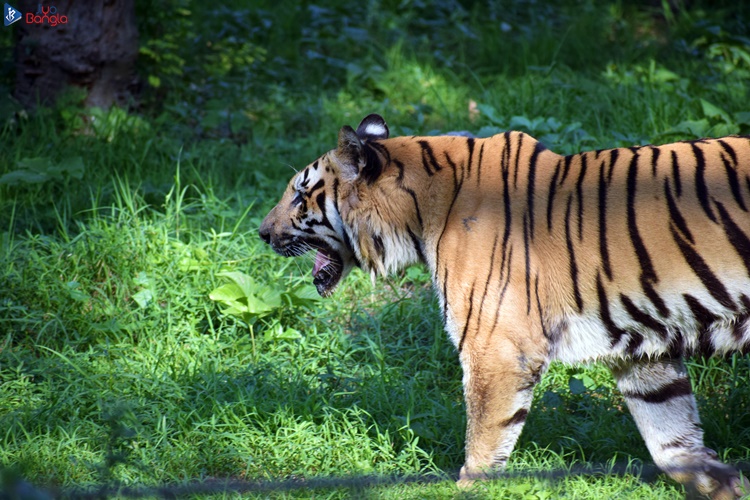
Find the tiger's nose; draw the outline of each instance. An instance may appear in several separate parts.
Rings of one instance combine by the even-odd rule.
[[[265,243],[270,244],[273,225],[270,216],[266,216],[263,220],[260,226],[258,231],[260,237]]]
[[[265,243],[270,244],[271,237],[270,224],[265,224],[265,223],[260,226],[259,231],[259,235],[260,237]]]

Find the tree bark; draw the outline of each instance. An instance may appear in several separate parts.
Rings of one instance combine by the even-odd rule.
[[[128,102],[131,89],[136,81],[134,68],[138,52],[138,37],[135,16],[135,0],[106,0],[94,1],[58,0],[52,3],[35,0],[21,0],[19,7],[25,18],[15,24],[18,28],[15,54],[16,68],[15,96],[26,108],[34,108],[38,104],[52,104],[66,86],[80,87],[87,91],[85,105],[107,108],[114,104],[124,105]]]

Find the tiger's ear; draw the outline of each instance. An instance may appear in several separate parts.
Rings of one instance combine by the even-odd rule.
[[[335,155],[339,162],[344,176],[350,179],[356,178],[359,174],[360,167],[363,159],[363,145],[357,133],[348,125],[340,129],[338,137],[338,144]]]
[[[357,129],[356,134],[360,140],[381,140],[389,138],[389,129],[384,119],[379,114],[370,114],[362,120]]]
[[[339,133],[338,140],[338,145],[335,155],[341,165],[342,173],[345,179],[353,180],[360,176],[362,169],[366,168],[365,152],[363,146],[363,141],[387,139],[389,135],[389,130],[384,119],[380,116],[376,114],[370,114],[362,120],[356,131],[349,126],[342,127]]]

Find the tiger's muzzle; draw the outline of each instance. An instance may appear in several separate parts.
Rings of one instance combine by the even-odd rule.
[[[312,235],[303,235],[277,229],[277,225],[266,216],[259,229],[259,236],[266,243],[278,254],[285,257],[299,257],[312,250],[316,251],[312,272],[314,285],[321,296],[327,297],[332,294],[344,274],[344,262],[342,256],[323,240]]]

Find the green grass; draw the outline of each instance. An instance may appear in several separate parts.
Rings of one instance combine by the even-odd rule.
[[[311,261],[278,258],[256,236],[261,219],[278,198],[293,171],[334,146],[337,129],[375,111],[387,117],[393,135],[469,130],[484,135],[511,128],[529,131],[560,152],[750,131],[750,48],[741,4],[714,2],[673,13],[649,7],[649,2],[495,2],[488,7],[445,0],[429,8],[418,2],[334,2],[324,9],[295,2],[246,1],[232,9],[183,0],[166,1],[139,18],[142,39],[141,74],[150,83],[137,110],[85,111],[74,92],[53,108],[26,115],[3,95],[0,102],[0,442],[1,488],[20,478],[47,488],[132,485],[186,484],[218,478],[261,480],[339,476],[430,474],[447,479],[433,483],[277,492],[273,497],[474,498],[680,498],[683,489],[659,475],[650,483],[637,479],[637,465],[651,460],[608,372],[602,368],[553,365],[538,387],[534,406],[511,463],[511,471],[532,472],[594,464],[634,464],[629,475],[505,479],[459,493],[450,478],[462,464],[465,420],[457,355],[444,333],[425,270],[415,267],[372,286],[367,276],[354,271],[331,300],[309,299]],[[701,408],[707,443],[729,462],[750,460],[750,360],[735,356],[729,360],[693,361],[689,367]],[[0,87],[12,83],[12,68],[3,66]],[[12,44],[10,29],[0,35],[0,47]]]

